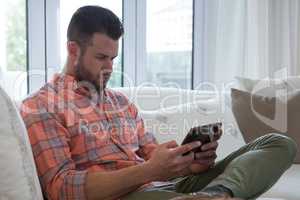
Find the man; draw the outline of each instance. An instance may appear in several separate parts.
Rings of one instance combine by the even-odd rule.
[[[92,200],[97,199],[116,199],[120,198],[129,200],[138,199],[148,200],[153,199],[222,199],[234,197],[249,199],[255,198],[267,190],[275,183],[285,170],[289,168],[295,156],[296,145],[290,138],[276,134],[269,134],[243,147],[215,164],[217,139],[205,145],[198,142],[178,146],[174,140],[163,144],[158,144],[153,135],[145,131],[143,121],[139,115],[136,107],[121,94],[105,88],[112,72],[113,61],[118,51],[118,41],[123,33],[123,27],[118,18],[110,11],[104,8],[96,6],[86,6],[78,9],[73,15],[68,28],[68,40],[67,44],[68,56],[66,65],[63,73],[55,75],[54,79],[24,101],[22,105],[21,112],[27,128],[36,164],[41,185],[46,198],[51,200],[64,199]],[[200,146],[203,152],[194,154],[190,150]],[[183,156],[187,152],[191,153]]]

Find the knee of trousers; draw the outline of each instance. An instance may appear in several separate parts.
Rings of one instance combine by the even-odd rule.
[[[273,144],[277,147],[280,148],[280,153],[284,154],[283,157],[286,158],[288,163],[292,164],[296,156],[298,149],[297,143],[291,138],[285,135],[276,133],[271,133],[266,136],[269,137],[271,145]]]

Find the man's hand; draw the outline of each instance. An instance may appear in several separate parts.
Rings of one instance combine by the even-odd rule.
[[[218,144],[217,140],[219,140],[222,134],[222,129],[220,129],[220,131],[214,135],[214,138],[212,142],[202,145],[201,150],[203,151],[195,153],[195,159],[193,163],[188,167],[189,172],[193,174],[201,173],[202,172],[206,171],[212,166],[215,164],[215,159],[217,158],[216,151]]]
[[[219,144],[215,141],[203,145],[201,149],[205,149],[205,151],[195,153],[195,159],[193,163],[189,166],[190,173],[195,174],[206,171],[207,170],[212,166],[215,164],[215,160],[217,156],[216,153],[216,149],[218,145]]]
[[[185,156],[181,155],[190,151],[195,148],[199,147],[202,144],[198,141],[180,146],[174,141],[171,141],[157,146],[153,151],[151,157],[147,162],[151,169],[151,173],[153,177],[153,179],[158,181],[162,181],[177,177],[183,175],[187,174],[183,174],[184,170],[188,168],[194,161],[194,153],[192,152]]]

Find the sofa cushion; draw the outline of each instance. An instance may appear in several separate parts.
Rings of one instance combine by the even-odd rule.
[[[300,92],[295,92],[291,93],[287,96],[271,97],[267,97],[235,89],[232,89],[231,98],[232,96],[232,110],[239,128],[243,135],[246,142],[253,140],[256,138],[268,133],[273,132],[281,133],[289,136],[295,140],[298,145],[300,145],[300,125],[299,121],[300,115]],[[296,155],[295,163],[300,163],[300,152]]]
[[[277,200],[275,199],[282,200],[299,200],[300,198],[300,193],[296,191],[298,187],[299,189],[300,171],[300,165],[294,165],[296,164],[292,165],[290,169],[287,170],[273,187],[268,191],[261,196],[263,197],[256,200],[266,200],[268,199],[263,199],[264,198],[269,198],[269,200]]]
[[[220,100],[214,98],[212,99],[204,100],[191,103],[182,104],[177,106],[173,106],[162,109],[151,111],[141,111],[140,113],[145,122],[145,126],[146,130],[152,132],[158,140],[159,143],[175,140],[178,144],[182,144],[181,143],[191,127],[212,123],[219,121],[223,122],[223,128],[224,132],[223,135],[219,141],[219,147],[217,150],[217,160],[220,160],[224,158],[233,151],[236,150],[245,144],[242,138],[239,133],[236,133],[236,129],[232,125],[225,117],[225,113],[221,110],[220,105]]]
[[[219,107],[219,101],[216,99],[211,99],[209,100],[201,101],[173,106],[168,107],[153,111],[141,111],[140,113],[143,119],[145,124],[146,130],[152,132],[156,137],[160,143],[172,140],[176,140],[180,144],[191,127],[217,122],[222,120],[222,118]]]
[[[0,159],[0,189],[1,199],[11,199],[34,200],[39,200],[43,199],[37,174],[30,145],[25,127],[17,109],[14,104],[3,90],[0,87]]]

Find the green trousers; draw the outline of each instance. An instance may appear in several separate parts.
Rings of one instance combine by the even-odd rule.
[[[296,155],[297,149],[296,143],[288,137],[278,134],[273,133],[261,137],[247,144],[216,163],[214,167],[203,173],[184,177],[172,187],[156,188],[150,191],[139,191],[131,193],[122,199],[127,200],[165,200],[180,196],[190,195],[189,193],[201,191],[204,188],[216,185],[222,185],[228,188],[233,192],[234,196],[244,199],[255,199],[272,187],[286,170],[291,166]]]

